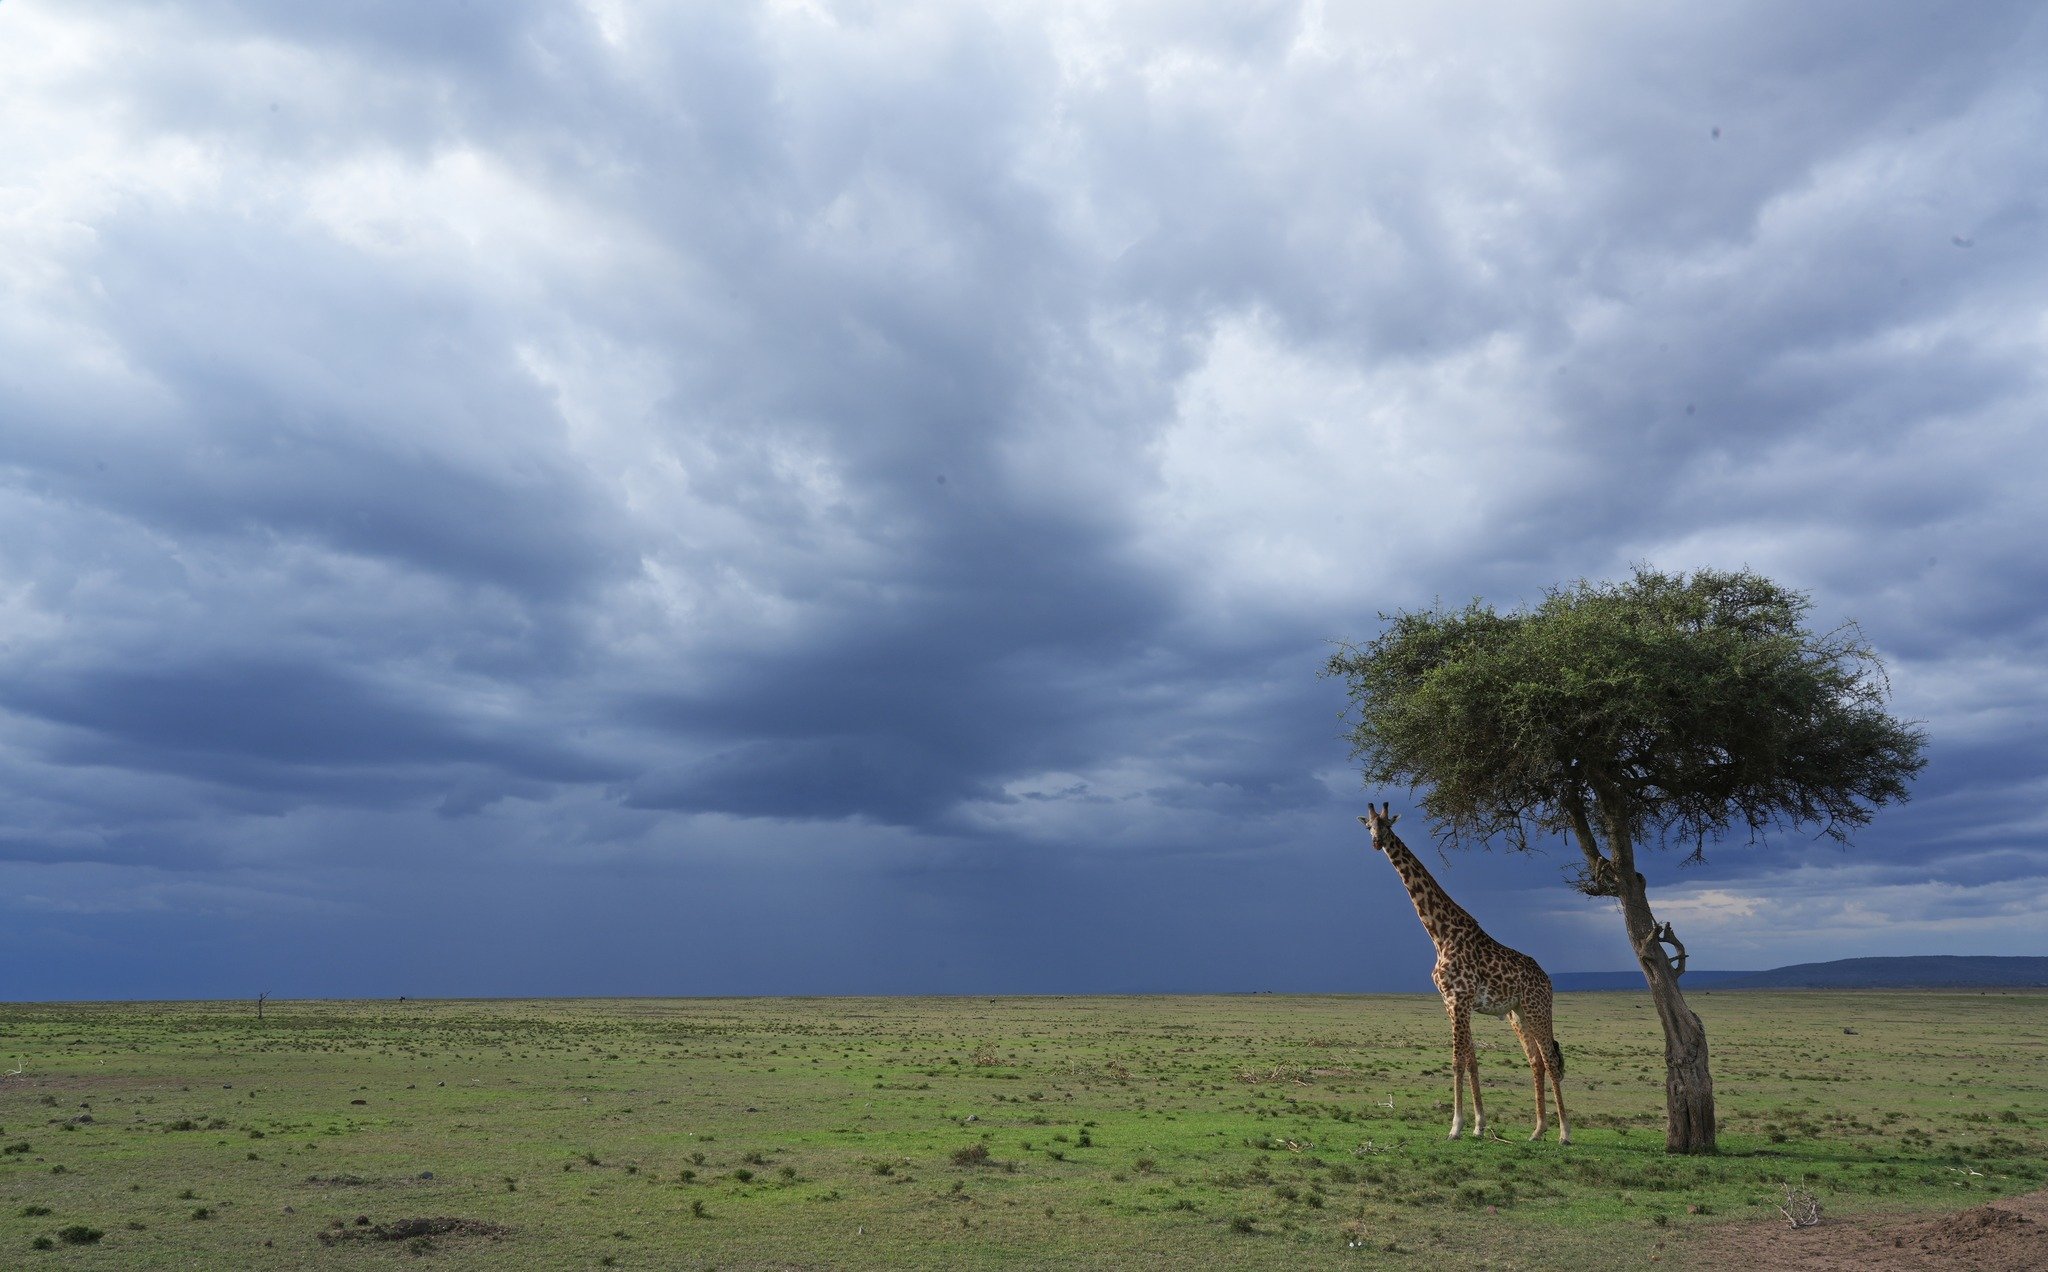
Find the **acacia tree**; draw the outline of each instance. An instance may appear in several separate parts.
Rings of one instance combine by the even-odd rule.
[[[1497,842],[1526,851],[1533,835],[1558,834],[1577,844],[1584,861],[1573,885],[1589,895],[1615,898],[1661,1021],[1666,1039],[1667,1152],[1705,1154],[1717,1146],[1706,1032],[1679,990],[1686,952],[1670,924],[1657,921],[1635,860],[1638,849],[1689,847],[1689,862],[1733,830],[1758,843],[1773,829],[1808,830],[1843,843],[1880,806],[1907,798],[1907,783],[1923,766],[1924,731],[1886,713],[1889,686],[1882,665],[1852,623],[1818,635],[1805,626],[1810,600],[1757,574],[1701,570],[1689,576],[1640,568],[1622,583],[1575,582],[1552,590],[1535,608],[1503,613],[1484,603],[1390,615],[1381,636],[1364,646],[1341,645],[1326,669],[1348,683],[1350,738],[1368,784],[1403,784],[1423,791],[1419,803],[1448,847]]]

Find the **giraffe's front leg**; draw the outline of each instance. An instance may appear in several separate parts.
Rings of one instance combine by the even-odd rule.
[[[1483,1106],[1477,1062],[1476,1047],[1470,1039],[1469,1030],[1466,1048],[1468,1077],[1474,1116],[1473,1138],[1483,1140],[1487,1137],[1486,1120]]]
[[[1475,1053],[1471,1032],[1469,1012],[1456,1002],[1447,1002],[1447,1010],[1451,1017],[1453,1029],[1454,1111],[1448,1138],[1454,1141],[1461,1136],[1464,1121],[1463,1100],[1464,1089],[1468,1074],[1473,1077],[1472,1087],[1475,1115],[1483,1127],[1483,1114],[1479,1113],[1476,1068],[1473,1062]]]

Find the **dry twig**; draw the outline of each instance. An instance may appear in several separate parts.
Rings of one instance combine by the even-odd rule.
[[[1816,1225],[1820,1222],[1822,1207],[1819,1199],[1806,1189],[1796,1189],[1787,1182],[1784,1186],[1784,1201],[1777,1207],[1795,1229]]]

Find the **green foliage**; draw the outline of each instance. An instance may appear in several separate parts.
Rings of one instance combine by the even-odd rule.
[[[1806,626],[1809,599],[1752,573],[1703,570],[1687,576],[1640,568],[1623,583],[1576,583],[1553,590],[1535,608],[1502,614],[1486,603],[1394,614],[1377,640],[1333,654],[1326,671],[1348,683],[1352,745],[1368,783],[1422,787],[1422,808],[1459,844],[1499,837],[1524,847],[1531,832],[1572,832],[1577,815],[1607,820],[1597,828],[1700,845],[1739,825],[1755,836],[1781,826],[1809,828],[1839,839],[1869,820],[1872,808],[1906,798],[1906,783],[1923,765],[1924,733],[1884,711],[1889,688],[1880,661],[1852,624],[1817,635]]]

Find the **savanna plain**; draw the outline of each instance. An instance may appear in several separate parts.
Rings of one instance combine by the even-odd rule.
[[[1527,1140],[1533,1117],[1529,1074],[1507,1026],[1477,1020],[1490,1137],[1447,1142],[1451,1080],[1444,1013],[1432,996],[269,1002],[259,1023],[253,1003],[0,1004],[0,1266],[57,1268],[640,1267],[644,1268],[1403,1267],[1577,1268],[1710,1265],[1717,1235],[1775,1222],[1788,1185],[1819,1200],[1828,1218],[1957,1210],[2041,1187],[2048,1163],[2048,994],[1963,992],[1694,993],[1715,1051],[1722,1153],[1681,1159],[1664,1154],[1662,1036],[1642,993],[1560,995],[1557,1006],[1574,1143]]]

